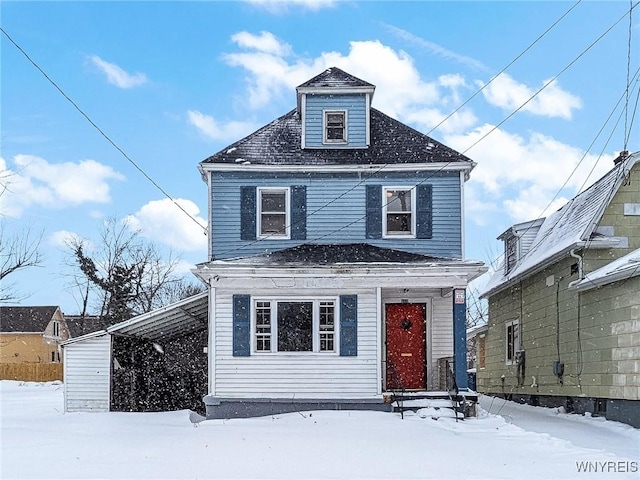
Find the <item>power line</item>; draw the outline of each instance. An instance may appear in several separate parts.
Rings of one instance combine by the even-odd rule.
[[[486,88],[503,73],[526,53],[539,41],[572,11],[583,0],[578,0],[560,17],[528,46],[500,71],[496,74],[485,84],[465,101],[448,115],[439,123],[426,133],[429,135],[459,111]]]
[[[495,126],[494,126],[476,141],[462,152],[463,155],[483,140],[507,121],[523,108],[540,93],[564,73],[596,44],[610,32],[620,21],[626,17],[627,12],[619,18],[619,19],[604,32],[558,73],[548,81],[527,100]],[[639,4],[637,3],[632,6],[628,13],[629,13]]]
[[[25,51],[1,26],[0,30],[6,37],[23,55],[63,96],[113,147],[141,173],[149,182],[167,198],[172,202],[186,215],[200,227],[207,235],[207,229],[203,226],[190,214],[157,183],[121,148],[74,102],[62,89]]]

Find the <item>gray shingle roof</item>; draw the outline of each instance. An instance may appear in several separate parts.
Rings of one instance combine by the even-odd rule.
[[[337,67],[331,67],[311,79],[300,85],[298,88],[312,87],[334,87],[338,88],[353,87],[374,87],[373,85],[354,76],[345,72]]]
[[[289,265],[293,264],[312,265],[351,264],[368,263],[390,263],[417,264],[445,262],[450,263],[459,261],[453,259],[431,256],[379,247],[364,243],[353,243],[351,244],[305,244],[260,255],[227,260],[223,263],[234,263],[240,265],[248,263],[252,265]]]
[[[56,311],[60,307],[54,306],[28,306],[24,307],[16,306],[2,306],[0,309],[0,332],[6,333],[11,332],[32,332],[37,333],[44,332]]]
[[[449,162],[472,162],[469,158],[422,133],[398,121],[371,107],[371,144],[369,148],[357,149],[301,149],[301,121],[295,110],[291,111],[217,153],[204,160],[203,164],[299,165],[317,165],[322,166],[345,165],[369,165]]]

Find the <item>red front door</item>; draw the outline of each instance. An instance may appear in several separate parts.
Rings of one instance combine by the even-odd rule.
[[[386,389],[425,389],[425,306],[421,304],[386,304],[386,332],[387,352]]]

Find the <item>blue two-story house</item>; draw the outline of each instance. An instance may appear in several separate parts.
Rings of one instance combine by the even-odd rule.
[[[209,191],[210,258],[194,271],[209,287],[208,393],[205,399],[208,418],[255,415],[316,408],[384,408],[389,392],[398,390],[424,392],[444,390],[445,366],[453,365],[458,388],[466,389],[465,290],[469,282],[487,270],[480,261],[464,260],[463,186],[475,164],[469,158],[371,107],[375,87],[337,68],[330,68],[296,88],[297,108],[201,162],[200,171]]]

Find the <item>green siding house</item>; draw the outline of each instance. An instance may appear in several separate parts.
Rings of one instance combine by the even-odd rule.
[[[481,295],[489,301],[489,318],[487,331],[477,352],[477,391],[542,406],[564,406],[568,411],[587,412],[640,427],[640,153],[621,152],[612,170],[549,217],[512,226],[498,238],[504,242],[504,263],[493,275]]]

